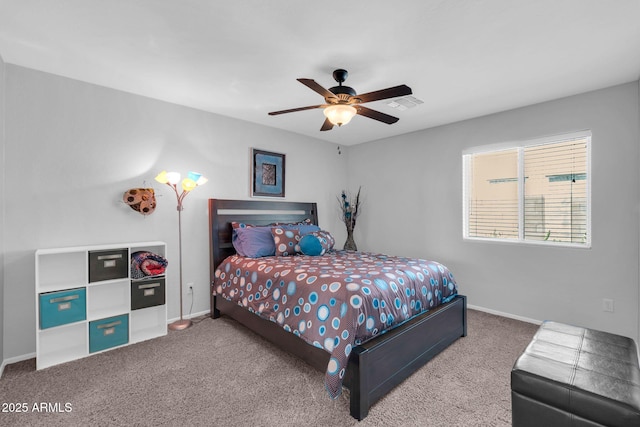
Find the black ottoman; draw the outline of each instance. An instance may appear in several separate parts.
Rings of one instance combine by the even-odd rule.
[[[613,334],[547,321],[541,326],[523,354],[517,360],[511,372],[512,426],[572,426],[640,426],[640,371],[636,344],[632,339]]]

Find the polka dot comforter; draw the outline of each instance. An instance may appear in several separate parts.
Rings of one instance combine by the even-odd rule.
[[[271,320],[310,344],[323,349],[331,354],[325,377],[325,385],[330,396],[334,399],[341,394],[343,377],[352,348],[404,322],[414,316],[451,300],[457,293],[457,285],[451,272],[443,265],[433,261],[362,252],[333,251],[321,256],[301,256],[250,258],[233,255],[224,260],[215,272],[214,290],[216,294],[240,305],[262,317]]]

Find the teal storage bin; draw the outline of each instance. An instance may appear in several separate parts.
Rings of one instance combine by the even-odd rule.
[[[129,322],[128,314],[117,316],[89,322],[89,349],[90,353],[104,350],[121,345],[127,344],[129,340]]]
[[[40,328],[45,329],[74,322],[86,320],[86,288],[77,288],[68,290],[55,292],[43,293],[39,295],[39,306]]]

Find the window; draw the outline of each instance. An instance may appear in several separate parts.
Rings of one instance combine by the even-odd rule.
[[[463,153],[463,175],[464,238],[497,240],[590,247],[591,234],[590,225],[590,132],[580,132],[516,144],[482,147]]]

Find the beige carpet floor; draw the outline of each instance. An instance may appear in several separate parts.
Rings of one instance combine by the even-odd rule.
[[[330,400],[323,387],[323,374],[277,348],[228,318],[217,319],[202,318],[192,328],[149,341],[117,349],[35,372],[35,360],[8,365],[0,381],[0,402],[7,411],[10,404],[18,404],[27,410],[22,413],[0,412],[0,426],[339,426],[511,426],[510,369],[537,329],[535,325],[471,310],[468,314],[468,337],[461,338],[372,407],[367,418],[359,422],[350,417],[347,392],[335,400]],[[37,412],[43,402],[51,412]]]

